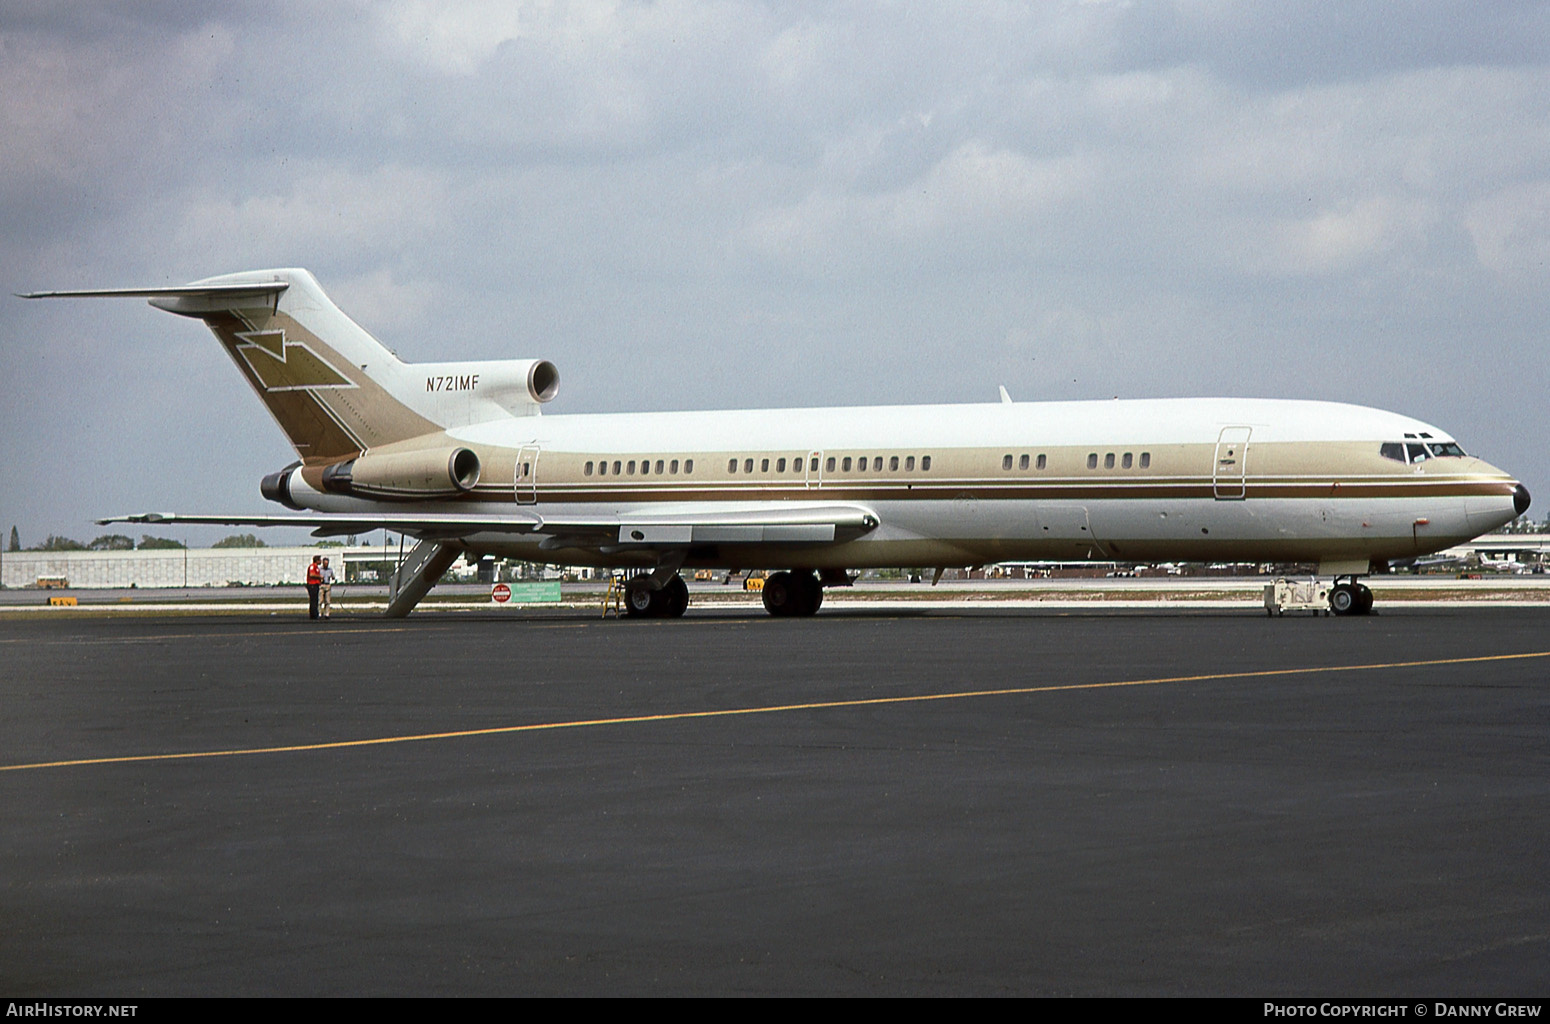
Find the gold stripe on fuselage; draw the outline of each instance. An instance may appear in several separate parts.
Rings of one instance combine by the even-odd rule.
[[[1022,445],[1010,452],[1045,454],[1047,469],[1000,469],[1008,448],[867,450],[864,456],[891,464],[894,458],[932,456],[932,469],[851,471],[823,469],[832,457],[839,466],[844,455],[824,453],[820,470],[814,473],[805,453],[802,472],[741,471],[745,463],[799,458],[791,452],[572,453],[544,449],[535,469],[539,503],[645,503],[667,501],[772,501],[822,499],[912,501],[945,499],[1061,501],[1228,499],[1334,500],[1511,496],[1517,481],[1475,459],[1439,459],[1414,467],[1378,456],[1378,443],[1280,443],[1250,445],[1239,462],[1248,472],[1217,477],[1208,473],[1215,456],[1215,445],[1129,446],[1123,450],[1152,454],[1150,468],[1103,468],[1104,448],[1044,448]],[[458,501],[512,501],[516,449],[474,445],[485,471],[479,486]],[[694,460],[695,473],[612,475],[585,475],[585,464],[605,461],[610,465]],[[1448,463],[1463,463],[1490,471],[1457,472]],[[1097,453],[1100,468],[1084,469],[1088,456]],[[726,472],[726,462],[736,458],[740,472]]]

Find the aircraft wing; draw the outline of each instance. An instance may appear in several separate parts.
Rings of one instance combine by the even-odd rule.
[[[102,518],[97,524],[276,526],[312,528],[314,536],[336,536],[386,529],[428,539],[449,539],[480,533],[543,534],[542,546],[549,550],[577,547],[603,551],[637,548],[665,549],[712,543],[783,543],[822,544],[851,539],[877,527],[877,515],[863,506],[773,503],[741,505],[728,509],[681,507],[614,515],[546,517],[524,510],[502,515],[472,515],[412,513],[321,513],[230,515],[147,513]]]

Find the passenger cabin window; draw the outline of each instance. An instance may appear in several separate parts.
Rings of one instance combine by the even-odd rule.
[[[1046,454],[1038,454],[1036,462],[1036,468],[1039,470],[1044,470],[1047,465],[1047,459]]]
[[[584,475],[588,476],[592,476],[594,472],[594,461],[586,461],[584,468]]]
[[[915,456],[907,456],[905,460],[905,470],[908,472],[913,472],[915,468]]]
[[[922,471],[929,471],[931,468],[931,456],[927,455],[922,457],[921,462],[921,467]]]
[[[889,471],[897,471],[899,468],[899,458],[896,456],[891,456],[889,462]]]
[[[1151,459],[1150,453],[1144,451],[1140,456],[1140,468],[1144,469],[1149,468]]]
[[[1122,469],[1128,469],[1132,468],[1132,453],[1126,452],[1122,458]]]
[[[729,460],[728,465],[728,473],[737,473],[738,460],[734,458]]]
[[[1097,468],[1098,461],[1098,457],[1096,453],[1090,453],[1087,458],[1087,468],[1090,470]]]
[[[1030,463],[1030,456],[1027,454],[1021,454],[1019,461],[1019,469],[1024,470],[1028,470]]]
[[[1115,457],[1114,453],[1106,453],[1104,461],[1104,466],[1106,469],[1110,469],[1114,468],[1115,462]]]
[[[1011,470],[1013,467],[1013,457],[1010,453],[1003,456],[1002,465],[1002,470]]]

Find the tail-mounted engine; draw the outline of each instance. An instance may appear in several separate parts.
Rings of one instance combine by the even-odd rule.
[[[384,498],[412,499],[453,496],[473,490],[480,478],[481,466],[478,454],[464,446],[407,452],[367,453],[355,459],[331,465],[323,470],[321,479],[323,490],[335,493]]]
[[[449,427],[470,424],[508,416],[537,415],[541,406],[554,398],[558,392],[559,374],[554,364],[546,360],[513,359],[509,360],[405,364],[402,371],[409,376],[408,390],[413,396],[412,404],[434,422]]]

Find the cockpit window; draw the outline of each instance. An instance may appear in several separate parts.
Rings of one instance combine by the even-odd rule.
[[[1408,441],[1383,443],[1380,448],[1380,453],[1383,457],[1404,463],[1417,464],[1430,458],[1451,457],[1468,457],[1463,449],[1455,442],[1426,442]]]

